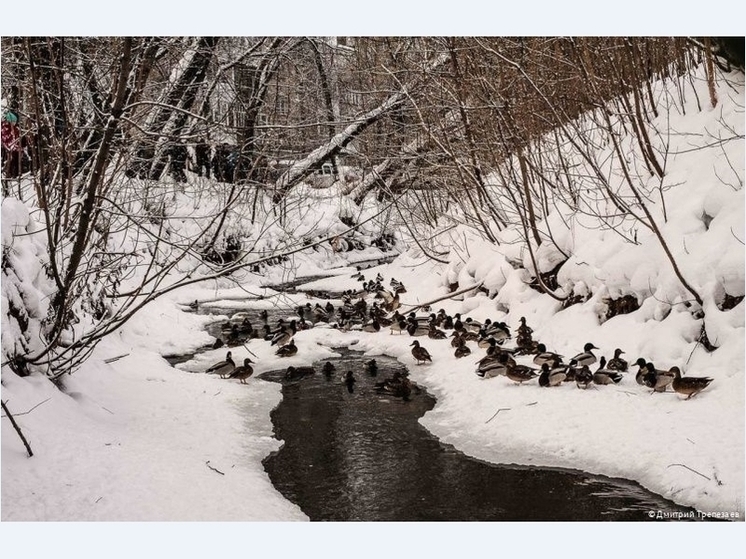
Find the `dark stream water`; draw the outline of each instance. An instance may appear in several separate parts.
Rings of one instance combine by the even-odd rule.
[[[321,374],[321,364],[316,364],[316,374],[294,382],[283,381],[285,370],[266,373],[260,377],[283,383],[283,400],[271,415],[276,436],[285,442],[283,447],[263,462],[274,486],[288,499],[298,505],[311,520],[407,521],[620,520],[648,520],[648,511],[683,511],[688,510],[647,491],[634,482],[557,469],[496,465],[473,459],[440,442],[418,423],[418,418],[435,405],[435,400],[424,391],[414,392],[409,402],[376,392],[374,383],[392,375],[397,370],[406,374],[406,369],[392,358],[376,357],[380,372],[374,379],[364,372],[363,363],[368,359],[342,349],[343,357],[331,360],[337,368],[331,380]],[[351,394],[339,377],[350,368],[357,379]]]

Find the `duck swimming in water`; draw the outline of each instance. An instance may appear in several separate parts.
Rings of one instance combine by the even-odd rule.
[[[369,375],[374,377],[377,376],[378,371],[378,367],[375,359],[373,359],[365,363],[366,371]]]

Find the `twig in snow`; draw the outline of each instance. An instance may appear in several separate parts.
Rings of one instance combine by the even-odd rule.
[[[745,244],[744,241],[738,238],[733,230],[732,226],[730,229],[730,231],[732,235],[739,243],[744,244]]]
[[[111,358],[105,359],[104,362],[108,364],[116,361],[122,358],[126,357],[130,355],[131,354],[127,353],[125,354],[119,355]]]
[[[206,464],[208,468],[220,474],[221,475],[225,475],[223,472],[215,468],[210,465],[210,460],[206,461]]]
[[[221,393],[220,389],[219,391],[212,395],[215,396],[216,396],[220,394]]]
[[[688,438],[685,439],[690,442],[692,444],[696,444],[695,442]]]
[[[100,497],[94,502],[97,503],[104,497]]]
[[[538,401],[533,402],[525,405],[528,406],[532,406],[538,404]]]
[[[12,415],[7,407],[5,402],[0,401],[2,408],[5,412],[11,423],[21,439],[27,451],[29,457],[33,457],[33,453],[28,442],[27,441],[20,428],[15,421]]]
[[[710,478],[699,472],[683,464],[679,464],[678,463],[674,464],[671,464],[666,467],[669,468],[673,466],[680,466],[685,468],[695,473],[708,480],[708,481],[712,481],[711,478]]]
[[[30,409],[25,412],[16,413],[14,417],[18,417],[19,416],[28,414],[35,409],[45,403],[51,399],[51,397],[37,404]]]
[[[718,478],[715,471],[713,469],[713,477],[715,480],[718,486],[722,486],[723,484],[724,483],[720,480]]]
[[[446,295],[424,303],[411,306],[413,307],[405,312],[410,312],[422,307],[431,305],[446,299],[449,299],[454,297],[482,287],[484,281],[480,282],[467,288]]]
[[[512,409],[510,408],[499,408],[492,417],[488,419],[485,423],[487,423],[496,417],[499,412],[502,411],[509,411]]]

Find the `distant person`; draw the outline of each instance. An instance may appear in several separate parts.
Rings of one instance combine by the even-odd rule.
[[[9,110],[4,110],[2,117],[1,133],[2,153],[2,164],[3,176],[10,178],[18,177],[22,172],[23,146],[21,141],[17,115],[13,112]]]

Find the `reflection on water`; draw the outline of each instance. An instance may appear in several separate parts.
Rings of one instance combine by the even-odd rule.
[[[418,418],[434,406],[435,401],[423,391],[414,391],[409,402],[379,394],[373,383],[405,368],[393,359],[378,356],[379,374],[373,379],[364,372],[364,358],[346,351],[342,357],[334,360],[336,371],[330,379],[325,378],[318,363],[317,374],[297,382],[283,384],[283,402],[271,413],[276,436],[284,442],[283,448],[265,460],[265,467],[275,487],[313,520],[421,521],[442,520],[646,520],[649,510],[687,510],[645,490],[634,482],[605,478],[582,473],[541,468],[500,466],[473,459],[441,443],[419,424]],[[349,369],[353,370],[356,378],[353,392],[349,393],[341,377]],[[262,378],[281,382],[284,371],[263,374]]]

